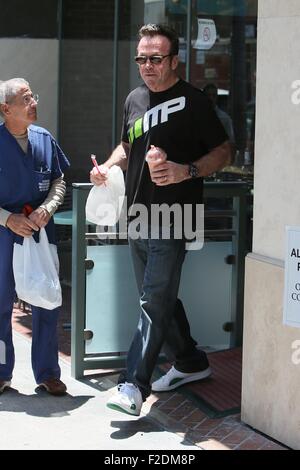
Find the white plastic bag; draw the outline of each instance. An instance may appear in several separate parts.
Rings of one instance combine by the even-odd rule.
[[[18,297],[31,305],[51,310],[62,305],[62,299],[61,288],[58,275],[59,269],[59,263],[56,246],[48,242],[48,238],[45,230],[43,227],[40,231],[40,236],[39,243],[36,243],[33,237],[23,239],[23,245],[14,244],[13,261],[13,269],[15,281],[15,286]]]
[[[107,179],[105,183],[99,186],[93,186],[88,196],[86,204],[86,219],[91,222],[101,226],[112,226],[116,224],[119,219],[121,210],[123,204],[125,192],[124,176],[120,167],[114,165],[107,171]]]

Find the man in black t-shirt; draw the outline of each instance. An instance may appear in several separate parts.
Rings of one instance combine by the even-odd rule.
[[[121,374],[117,392],[108,402],[108,407],[139,416],[143,402],[151,392],[150,380],[162,345],[176,362],[167,374],[152,384],[152,390],[156,392],[172,390],[184,383],[202,379],[209,376],[211,372],[206,354],[195,347],[182,303],[177,297],[182,266],[186,252],[185,237],[176,238],[171,222],[169,237],[164,236],[162,223],[158,224],[158,236],[152,236],[153,219],[149,216],[145,222],[147,237],[142,227],[140,237],[132,236],[130,226],[136,227],[136,212],[131,209],[133,204],[148,209],[147,215],[155,207],[163,205],[170,207],[177,203],[179,209],[191,204],[193,208],[202,202],[203,177],[221,169],[230,160],[230,149],[227,136],[208,99],[202,92],[179,78],[176,72],[178,64],[178,39],[174,31],[163,25],[145,25],[140,29],[136,60],[144,84],[130,93],[125,103],[122,136],[122,141],[103,166],[109,168],[115,164],[127,169],[126,184],[130,220],[129,229],[129,241],[140,297],[141,314],[139,324],[128,353],[126,371]],[[99,174],[92,170],[91,181],[95,184],[103,184],[107,176],[105,170]],[[144,162],[150,146],[158,158],[157,164],[151,166]]]

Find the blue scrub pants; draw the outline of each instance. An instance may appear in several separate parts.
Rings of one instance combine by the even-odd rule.
[[[186,253],[184,240],[144,239],[140,238],[136,240],[129,239],[132,258],[140,296],[141,314],[137,330],[127,355],[127,371],[120,374],[119,383],[124,381],[137,384],[145,400],[151,392],[150,380],[160,352],[163,345],[169,359],[174,360],[176,369],[185,372],[197,372],[206,369],[209,365],[206,354],[195,347],[196,343],[191,336],[189,324],[181,301],[177,298],[183,261]]]
[[[5,364],[0,363],[0,380],[10,380],[12,377],[15,359],[14,350],[12,339],[12,325],[11,320],[13,308],[13,303],[15,299],[15,285],[12,266],[13,248],[15,236],[10,230],[0,226],[0,340],[5,347]],[[32,367],[35,379],[38,384],[51,377],[60,378],[60,368],[58,362],[57,322],[60,309],[48,310],[32,306],[32,348],[31,353],[32,363]]]

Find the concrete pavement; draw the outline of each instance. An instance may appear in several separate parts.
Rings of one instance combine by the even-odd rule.
[[[61,359],[62,377],[68,388],[68,394],[63,397],[54,397],[36,388],[31,368],[30,352],[31,342],[19,333],[14,332],[14,339],[16,359],[12,388],[0,395],[0,449],[28,449],[32,450],[47,449],[77,449],[84,450],[88,449],[111,450],[166,450],[199,451],[199,447],[185,440],[184,436],[165,430],[158,421],[149,416],[134,417],[108,409],[105,404],[112,391],[114,384],[107,375],[101,379],[91,376],[86,378],[82,381],[76,381],[70,377],[70,365]]]

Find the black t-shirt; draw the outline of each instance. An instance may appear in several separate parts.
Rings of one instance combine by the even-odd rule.
[[[162,186],[157,186],[151,180],[147,163],[145,163],[145,155],[151,144],[162,148],[167,153],[167,159],[179,163],[187,163],[195,161],[228,139],[222,125],[216,115],[211,103],[204,93],[183,80],[179,80],[175,85],[163,92],[152,92],[144,85],[137,88],[128,95],[125,103],[122,136],[122,141],[130,143],[130,151],[126,179],[126,192],[129,207],[134,203],[141,203],[150,208],[151,204],[159,204],[166,203],[170,205],[178,202],[180,205],[202,203],[203,178],[191,179],[179,183]]]

